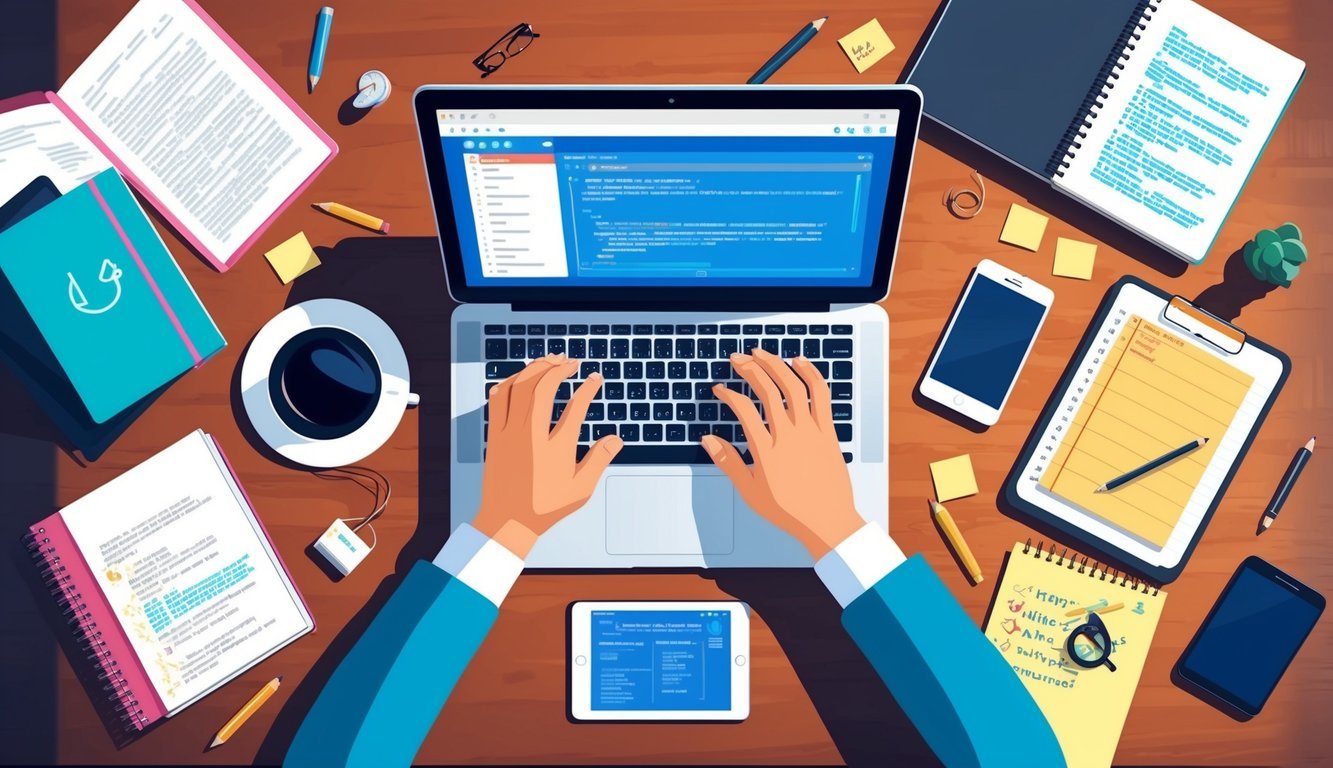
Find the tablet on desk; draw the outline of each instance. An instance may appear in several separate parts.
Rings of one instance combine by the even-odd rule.
[[[749,714],[749,609],[740,602],[578,602],[570,607],[569,667],[572,717],[584,721],[741,721]]]

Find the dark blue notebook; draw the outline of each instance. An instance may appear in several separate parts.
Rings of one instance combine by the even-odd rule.
[[[1250,174],[1303,77],[1305,64],[1190,0],[947,0],[906,78],[922,91],[926,116],[1188,262],[1197,264],[1206,257]]]

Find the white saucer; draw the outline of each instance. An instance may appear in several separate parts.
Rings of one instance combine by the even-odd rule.
[[[399,340],[387,324],[375,314],[357,304],[337,299],[316,299],[287,308],[265,324],[253,340],[242,364],[240,383],[243,404],[248,418],[261,439],[284,458],[308,467],[329,468],[352,464],[373,453],[386,442],[395,430],[406,408],[417,404],[419,398],[410,392],[407,360]],[[274,360],[285,344],[298,334],[311,329],[324,327],[341,329],[355,335],[370,349],[379,368],[381,383],[379,400],[366,422],[349,434],[329,439],[314,439],[296,432],[281,419],[271,398],[269,379]]]

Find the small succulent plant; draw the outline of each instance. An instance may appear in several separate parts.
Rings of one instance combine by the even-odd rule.
[[[1264,229],[1259,231],[1253,240],[1246,242],[1242,250],[1244,262],[1254,276],[1260,280],[1278,286],[1289,287],[1298,274],[1302,263],[1308,260],[1308,251],[1302,240],[1301,231],[1295,224],[1288,222],[1275,229]]]

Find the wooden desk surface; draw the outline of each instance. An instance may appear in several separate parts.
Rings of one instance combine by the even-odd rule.
[[[529,20],[543,36],[490,83],[738,83],[813,15],[831,14],[823,33],[774,78],[783,83],[894,82],[936,8],[936,0],[836,0],[823,6],[779,0],[586,3],[341,0],[324,77],[314,96],[305,94],[305,70],[316,2],[206,0],[205,7],[337,140],[342,154],[235,269],[221,276],[173,242],[179,261],[231,343],[219,357],[181,379],[97,464],[85,468],[54,449],[58,504],[69,503],[198,426],[224,444],[317,618],[320,629],[123,750],[116,751],[63,657],[58,657],[57,751],[60,762],[159,763],[277,761],[312,695],[413,560],[435,553],[447,530],[447,301],[410,105],[412,88],[426,82],[479,82],[469,60],[514,22]],[[1315,634],[1259,719],[1238,724],[1171,685],[1169,671],[1237,563],[1255,552],[1326,593],[1333,592],[1333,528],[1321,521],[1332,512],[1333,483],[1317,457],[1274,529],[1259,540],[1252,530],[1291,453],[1313,433],[1333,435],[1329,385],[1333,226],[1325,213],[1333,185],[1333,57],[1325,38],[1333,20],[1326,2],[1205,0],[1205,4],[1307,62],[1310,72],[1206,264],[1186,271],[1037,185],[1018,179],[929,130],[918,149],[891,297],[891,533],[907,552],[922,551],[974,619],[982,620],[1006,549],[1032,532],[995,509],[1000,483],[1107,286],[1127,272],[1191,298],[1207,290],[1213,308],[1242,307],[1237,322],[1291,354],[1294,372],[1183,577],[1175,584],[1117,754],[1120,763],[1303,763],[1327,758],[1327,707],[1333,703],[1333,634]],[[464,676],[418,757],[424,762],[886,763],[927,758],[924,746],[838,625],[836,607],[810,572],[525,576],[518,582],[486,644]],[[269,462],[246,441],[233,412],[233,379],[245,345],[264,322],[290,302],[325,295],[358,300],[386,317],[404,339],[423,406],[407,415],[391,442],[368,461],[394,482],[394,503],[379,528],[379,549],[353,576],[335,585],[304,551],[331,518],[360,513],[366,500],[351,490]],[[753,642],[753,713],[735,726],[575,725],[565,720],[564,607],[576,598],[728,598],[748,600],[758,610]],[[1000,425],[977,434],[913,404],[912,390],[969,269],[987,256],[1055,287],[1056,304]],[[983,493],[949,505],[991,580],[970,588],[927,516],[928,460],[970,452]],[[1313,253],[1295,286],[1257,297],[1227,256],[1257,230],[1289,220],[1301,223]],[[58,77],[68,76],[130,6],[130,0],[61,0]],[[320,246],[325,264],[288,289],[277,282],[261,254],[299,229]],[[859,78],[834,41],[876,15],[899,48]],[[1042,251],[1033,255],[996,242],[1006,209],[1016,199],[1053,214]],[[214,730],[264,681],[280,673],[288,684],[224,749],[202,753]],[[368,67],[387,71],[396,89],[388,103],[353,125],[340,125],[340,107]],[[953,220],[939,203],[944,187],[965,181],[971,162],[990,172],[985,212],[972,221]],[[1101,242],[1092,282],[1052,278],[1049,273],[1056,235]],[[374,212],[393,222],[393,238],[370,238],[303,205],[330,198]],[[33,625],[24,632],[48,640],[49,629]],[[1015,761],[1021,761],[1022,735],[1015,734]]]

